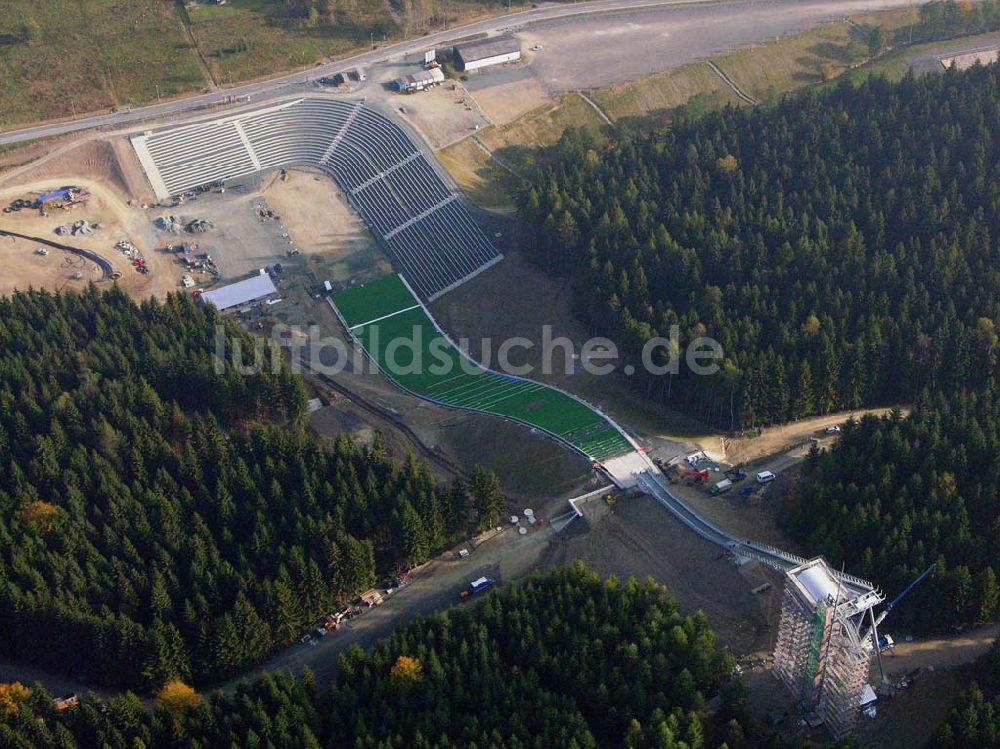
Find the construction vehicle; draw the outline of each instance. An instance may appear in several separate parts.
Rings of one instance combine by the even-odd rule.
[[[709,471],[706,469],[698,471],[686,471],[684,475],[689,486],[699,485],[707,481],[709,477]]]
[[[39,196],[31,207],[36,207],[43,213],[48,209],[67,209],[75,205],[88,203],[92,195],[87,190],[74,186],[66,186]]]
[[[466,590],[462,590],[459,594],[459,598],[464,600],[476,594],[487,591],[495,585],[495,579],[483,576],[471,582]]]
[[[725,476],[735,482],[744,480],[748,476],[744,468],[734,467],[725,471]]]
[[[878,626],[895,607],[921,582],[929,576],[936,568],[937,563],[931,565],[919,575],[894,599],[890,602],[874,621],[873,628]]]
[[[733,481],[727,478],[720,481],[713,485],[710,491],[710,493],[714,496],[721,494],[731,489],[733,485]]]
[[[373,589],[365,592],[352,603],[356,606],[359,606],[365,608],[372,608],[381,605],[384,601],[383,595],[378,591]]]
[[[61,697],[53,699],[53,708],[58,712],[65,712],[71,708],[79,706],[80,700],[76,694],[68,694]]]
[[[862,643],[872,637],[883,683],[887,682],[881,658],[882,652],[891,649],[896,644],[889,635],[879,636],[877,628],[883,622],[886,617],[915,587],[925,579],[936,569],[938,563],[934,562],[911,582],[896,598],[889,602],[879,616],[872,619],[872,625],[862,638]]]

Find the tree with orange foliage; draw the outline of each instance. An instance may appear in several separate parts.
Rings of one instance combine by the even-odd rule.
[[[394,685],[402,687],[419,684],[423,679],[422,665],[419,659],[413,658],[408,656],[400,655],[393,666],[390,671],[390,679]]]
[[[40,500],[36,500],[26,504],[22,510],[22,516],[29,525],[47,532],[52,531],[61,513],[60,508],[51,503]]]
[[[166,683],[156,694],[157,701],[164,706],[173,714],[178,714],[198,706],[202,701],[202,696],[191,687],[178,679]]]
[[[23,685],[19,682],[11,683],[0,683],[0,721],[5,721],[15,716],[19,713],[20,705],[31,695],[31,690]]]

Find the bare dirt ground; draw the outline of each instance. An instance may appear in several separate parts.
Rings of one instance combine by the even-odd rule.
[[[343,282],[370,272],[389,272],[391,266],[356,212],[351,209],[339,187],[325,174],[318,170],[300,168],[288,170],[284,181],[273,176],[264,180],[262,195],[267,204],[280,215],[281,221],[293,244],[304,255],[311,269],[322,279]]]
[[[63,289],[81,291],[91,282],[99,282],[104,275],[96,264],[75,255],[50,248],[48,257],[38,256],[35,251],[41,245],[26,240],[10,238],[0,238],[0,261],[3,265],[4,271],[0,278],[0,295],[9,294],[16,290],[47,288],[56,292]]]
[[[43,180],[63,178],[72,175],[107,188],[128,204],[139,205],[154,202],[152,190],[127,139],[122,137],[102,138],[92,133],[87,135],[71,136],[55,141],[30,144],[7,155],[5,162],[0,162],[0,166],[10,165],[0,176],[0,188],[14,187]]]
[[[543,511],[551,502],[561,507],[566,498],[596,487],[595,476],[588,461],[581,456],[569,452],[565,447],[512,422],[443,408],[416,398],[399,390],[380,374],[362,357],[358,357],[333,376],[335,382],[379,409],[389,422],[400,422],[411,429],[426,449],[469,474],[477,463],[496,471],[506,492],[517,502]],[[334,341],[350,349],[341,325],[326,302],[314,299],[299,286],[281,290],[284,301],[274,309],[273,314],[289,325],[316,325],[319,339],[328,341],[329,345],[311,357],[328,366],[334,363]],[[302,356],[308,359],[312,353],[307,348]]]
[[[545,566],[563,565],[578,559],[602,575],[616,575],[619,579],[651,577],[666,586],[685,615],[703,610],[721,642],[737,654],[767,651],[772,647],[779,608],[774,605],[778,597],[774,589],[759,595],[751,594],[751,589],[774,578],[774,573],[754,563],[737,569],[720,548],[696,536],[648,496],[618,499],[609,509],[603,499],[588,501],[583,508],[585,518],[577,521],[553,541],[544,562]]]
[[[993,643],[1000,635],[1000,624],[993,624],[966,631],[953,637],[917,639],[912,642],[904,642],[901,637],[895,638],[900,640],[892,650],[883,655],[883,666],[889,678],[897,679],[919,668],[947,669],[970,663],[988,652]],[[888,622],[891,629],[891,618]]]
[[[7,205],[12,199],[70,184],[87,188],[94,195],[89,204],[62,211],[54,211],[45,218],[38,211],[26,210],[1,216],[0,225],[18,233],[60,241],[65,244],[94,251],[107,259],[122,276],[118,285],[137,298],[153,295],[162,296],[178,287],[181,271],[168,256],[154,250],[158,246],[146,211],[126,204],[116,192],[103,184],[74,176],[64,176],[33,182],[22,182],[16,187],[0,188],[0,203]],[[101,275],[94,275],[95,265],[53,248],[47,257],[34,255],[37,245],[23,241],[12,242],[8,239],[3,241],[3,246],[11,248],[5,273],[0,279],[0,294],[31,285],[53,288],[79,288]],[[102,228],[92,235],[84,237],[57,237],[53,231],[59,226],[79,219],[100,223]],[[140,275],[131,264],[113,245],[120,240],[130,241],[141,250],[151,271],[148,275]],[[69,278],[77,272],[84,274],[82,281],[73,281]]]
[[[897,681],[904,676],[910,676],[910,686],[889,698],[879,699],[877,718],[870,720],[862,719],[857,737],[866,745],[898,749],[929,746],[935,730],[954,703],[960,690],[964,689],[975,675],[969,666],[988,651],[1000,633],[1000,623],[969,631],[953,637],[918,640],[910,643],[899,642],[894,649],[883,655],[883,665],[890,680]],[[876,685],[879,676],[877,666],[873,664],[870,681]]]
[[[777,470],[772,467],[775,456],[786,451],[792,446],[815,437],[822,439],[830,439],[825,430],[829,427],[842,424],[850,419],[859,420],[866,414],[881,416],[888,414],[892,408],[871,409],[841,412],[799,420],[786,425],[764,428],[759,437],[727,439],[723,446],[723,453],[717,457],[733,465],[755,464],[763,458],[771,458],[772,462],[767,465],[761,465],[760,470],[767,468],[777,473],[781,466]],[[901,411],[906,415],[911,410],[907,407],[901,407]],[[809,445],[805,445],[806,453]]]
[[[709,486],[725,477],[720,473],[713,475],[708,485],[690,487],[680,481],[672,485],[671,490],[681,497],[702,516],[726,530],[741,537],[770,544],[794,553],[804,551],[777,528],[776,517],[777,507],[773,497],[779,496],[769,487],[750,497],[740,496],[735,489],[718,496],[711,496]]]
[[[535,76],[532,68],[528,64],[513,66],[504,66],[498,69],[489,69],[477,74],[466,83],[467,88],[494,125],[505,124],[542,105],[550,99],[547,89]],[[523,52],[526,58],[535,53]]]
[[[442,84],[426,91],[409,94],[388,94],[383,100],[383,106],[397,116],[413,125],[432,149],[436,150],[462,139],[489,125],[490,121],[460,81],[448,80]]]
[[[971,670],[966,667],[922,673],[907,689],[888,699],[880,699],[877,705],[877,716],[873,719],[862,717],[855,737],[861,746],[883,749],[916,749],[932,746],[935,732],[957,699],[959,692],[967,686],[972,677]]]
[[[551,368],[546,367],[541,353],[547,325],[551,339],[568,337],[577,353],[589,337],[586,330],[573,313],[571,305],[571,288],[568,280],[551,278],[530,264],[518,252],[509,252],[504,261],[436,301],[430,306],[435,318],[454,339],[470,338],[470,353],[484,364],[494,364],[500,343],[516,336],[524,336],[535,344],[530,350],[516,349],[511,352],[510,363],[516,366],[526,364],[532,367],[531,378],[562,387],[600,407],[645,443],[671,456],[690,448],[692,440],[710,435],[711,431],[690,419],[651,404],[631,389],[624,375],[597,375],[586,372],[575,360],[567,372],[563,362],[563,349],[558,350]],[[481,343],[484,339],[491,360],[486,360]]]
[[[251,189],[242,190],[229,188],[223,194],[205,193],[174,208],[160,208],[150,211],[150,221],[162,216],[177,215],[185,225],[196,218],[212,222],[213,228],[203,233],[195,234],[184,232],[177,234],[155,231],[160,245],[188,242],[197,244],[197,251],[209,254],[218,267],[223,281],[239,279],[271,264],[285,261],[292,245],[280,221],[262,221],[256,216],[254,206],[262,201],[258,191]],[[213,281],[209,276],[196,279],[199,286],[207,287]]]

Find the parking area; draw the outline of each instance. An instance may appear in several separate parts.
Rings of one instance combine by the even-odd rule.
[[[150,212],[155,226],[164,226],[158,219],[176,218],[180,229],[176,232],[160,229],[156,232],[162,245],[186,243],[194,245],[196,253],[209,255],[219,270],[222,280],[238,279],[268,265],[286,259],[294,247],[280,219],[270,218],[257,207],[269,208],[253,182],[227,189],[225,193],[209,191],[187,200],[180,206]],[[195,232],[184,229],[196,221],[204,222],[205,231]]]

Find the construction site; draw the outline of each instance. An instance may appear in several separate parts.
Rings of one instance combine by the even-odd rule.
[[[908,659],[906,674],[881,662],[911,647],[878,629],[909,588],[888,603],[877,581],[864,581],[789,543],[774,521],[776,499],[810,449],[830,446],[847,414],[836,414],[740,442],[720,433],[663,427],[677,416],[647,410],[618,378],[565,377],[513,378],[483,368],[454,379],[393,372],[373,333],[417,327],[457,362],[476,357],[451,343],[466,337],[532,335],[543,321],[576,342],[587,335],[571,312],[566,288],[523,261],[509,220],[477,209],[461,192],[434,152],[519,116],[555,91],[577,87],[579,77],[608,75],[609,65],[580,69],[582,32],[553,23],[493,45],[469,45],[456,51],[465,71],[494,66],[462,82],[419,55],[348,78],[310,81],[310,87],[266,104],[241,103],[64,141],[42,156],[0,174],[1,295],[31,286],[76,291],[114,282],[138,299],[178,292],[200,296],[253,332],[313,326],[345,346],[356,342],[381,373],[373,377],[350,369],[332,378],[303,369],[316,406],[309,425],[327,439],[349,434],[366,446],[381,433],[393,455],[419,454],[441,478],[467,475],[479,463],[497,471],[513,505],[535,507],[511,516],[511,523],[425,566],[385,581],[348,606],[319,618],[296,646],[261,669],[311,666],[322,676],[338,649],[384,636],[400,618],[431,612],[530,571],[581,559],[601,574],[654,578],[667,586],[685,612],[704,611],[761,698],[750,707],[763,719],[797,725],[804,735],[839,739],[855,733],[863,716],[883,716],[921,668]],[[225,290],[248,281],[267,287],[229,305]],[[651,71],[656,62],[635,54],[628,77]]]
[[[776,454],[749,455],[734,467],[719,450],[643,434],[644,423],[616,400],[603,400],[587,381],[563,383],[604,401],[601,409],[541,385],[474,377],[460,387],[398,376],[382,379],[351,372],[312,385],[326,395],[312,422],[321,434],[351,433],[368,440],[374,429],[400,430],[399,456],[413,449],[429,457],[443,477],[480,462],[499,470],[513,497],[532,497],[540,522],[522,522],[441,564],[433,589],[463,587],[469,579],[512,580],[531,569],[581,558],[605,574],[653,576],[667,584],[687,611],[702,609],[749,672],[773,665],[772,682],[785,690],[783,714],[799,716],[805,730],[822,725],[834,738],[851,734],[863,712],[876,648],[871,613],[884,598],[876,586],[781,548],[786,541],[768,516],[773,483],[813,445],[835,439],[834,424],[782,442]],[[144,194],[131,194],[81,171],[2,187],[4,231],[19,235],[6,239],[8,266],[24,276],[7,290],[33,284],[72,289],[113,280],[138,297],[175,291],[203,295],[228,312],[228,304],[212,297],[265,269],[269,289],[233,310],[247,328],[267,332],[273,323],[320,323],[329,334],[366,344],[370,330],[419,313],[428,331],[442,333],[434,314],[450,321],[468,295],[491,300],[493,325],[507,318],[499,310],[517,287],[532,296],[532,283],[504,277],[521,266],[500,263],[498,275],[480,274],[500,261],[501,251],[440,177],[403,129],[390,148],[366,146],[364,135],[344,153],[385,160],[381,168],[366,175],[347,159],[302,169],[250,146],[247,173],[229,178],[217,172],[187,177],[165,188],[202,149],[197,122],[188,145],[170,145],[180,159],[145,145],[121,156],[113,171],[149,174]],[[343,611],[331,612],[302,637],[301,649],[278,657],[280,663],[312,663],[319,653],[351,640],[339,631],[369,609],[386,609],[358,631],[372,637],[390,623],[394,607],[432,607],[448,600],[420,585],[422,572],[387,583]],[[324,153],[331,153],[363,110],[355,104],[337,108]],[[537,406],[548,391],[588,417],[571,425],[563,408],[549,416]],[[507,393],[491,395],[486,385],[523,390],[524,414],[514,412]],[[403,280],[395,296],[377,292],[386,281],[369,283],[398,268]],[[499,282],[506,291],[485,296],[480,287]],[[297,142],[294,128],[269,143]],[[475,313],[467,315],[451,336],[477,321]],[[707,573],[713,580],[711,596],[699,582]],[[666,555],[659,547],[664,533],[673,540]],[[408,237],[417,222],[428,237]],[[432,244],[442,249],[432,258],[421,249]],[[398,199],[399,194],[421,195],[422,202]],[[566,496],[588,497],[567,507]],[[369,347],[368,354],[378,362],[383,353]],[[376,131],[386,126],[371,118]]]

